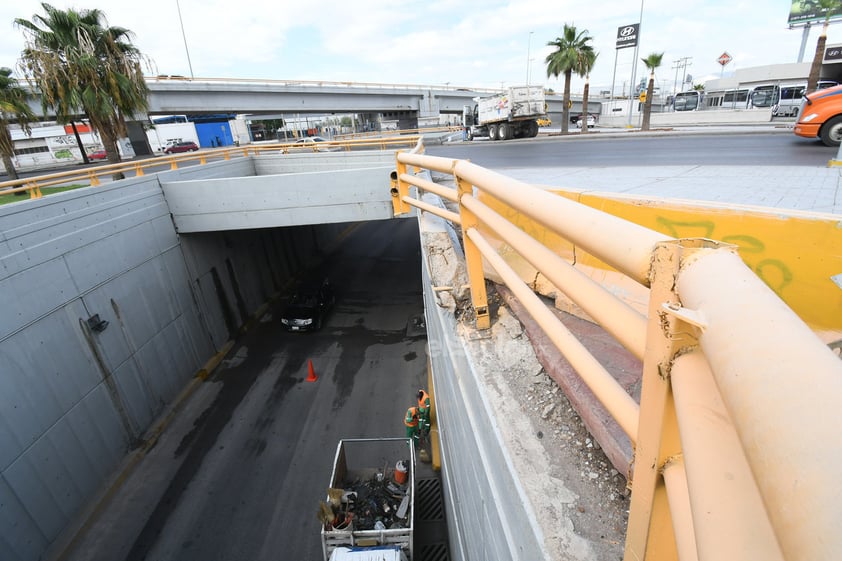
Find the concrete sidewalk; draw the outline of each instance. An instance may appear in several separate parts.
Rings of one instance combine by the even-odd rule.
[[[747,205],[819,213],[842,215],[842,168],[834,167],[823,168],[796,166],[706,166],[686,165],[657,167],[615,167],[593,168],[578,167],[562,168],[505,168],[494,170],[509,177],[532,184],[555,186],[585,192],[615,193],[636,196],[691,200],[729,205]],[[582,185],[589,185],[587,190],[577,189]]]

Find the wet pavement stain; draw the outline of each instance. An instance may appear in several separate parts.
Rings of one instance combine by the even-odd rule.
[[[256,359],[246,360],[213,376],[210,382],[223,384],[213,402],[195,421],[193,429],[183,437],[175,452],[175,457],[184,456],[180,465],[158,503],[126,556],[125,561],[142,561],[146,559],[179,503],[181,498],[200,469],[207,454],[216,448],[218,436],[232,420],[234,413],[256,382],[260,373],[265,371],[269,364],[269,358],[265,358],[262,362]],[[294,386],[302,380],[289,377],[290,366],[284,368],[271,396],[276,403]],[[277,348],[277,333],[253,337],[248,344],[255,349],[264,349],[266,344]],[[258,441],[247,443],[246,448],[258,456],[267,447],[264,439],[262,446]],[[250,352],[251,357],[270,357],[272,353]],[[265,420],[258,424],[269,427]]]
[[[332,411],[337,411],[342,407],[353,390],[355,375],[359,372],[364,372],[363,366],[368,349],[375,345],[394,345],[413,342],[426,339],[426,336],[408,337],[404,329],[395,331],[379,330],[370,330],[360,325],[343,330],[341,353],[333,374],[332,380],[336,388],[337,395],[332,404]]]

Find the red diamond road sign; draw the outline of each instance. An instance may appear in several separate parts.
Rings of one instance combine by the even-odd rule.
[[[732,57],[726,52],[724,52],[718,57],[717,61],[720,65],[724,66],[728,64],[728,63],[732,61]]]

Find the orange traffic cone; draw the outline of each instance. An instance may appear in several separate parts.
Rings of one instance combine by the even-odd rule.
[[[310,382],[314,382],[318,379],[314,371],[312,360],[308,360],[308,375],[305,381]]]

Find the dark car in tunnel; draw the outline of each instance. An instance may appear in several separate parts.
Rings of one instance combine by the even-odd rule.
[[[317,285],[302,285],[290,300],[281,317],[281,322],[288,331],[301,331],[320,330],[325,318],[332,308],[335,302],[335,293],[328,280],[324,279]]]

